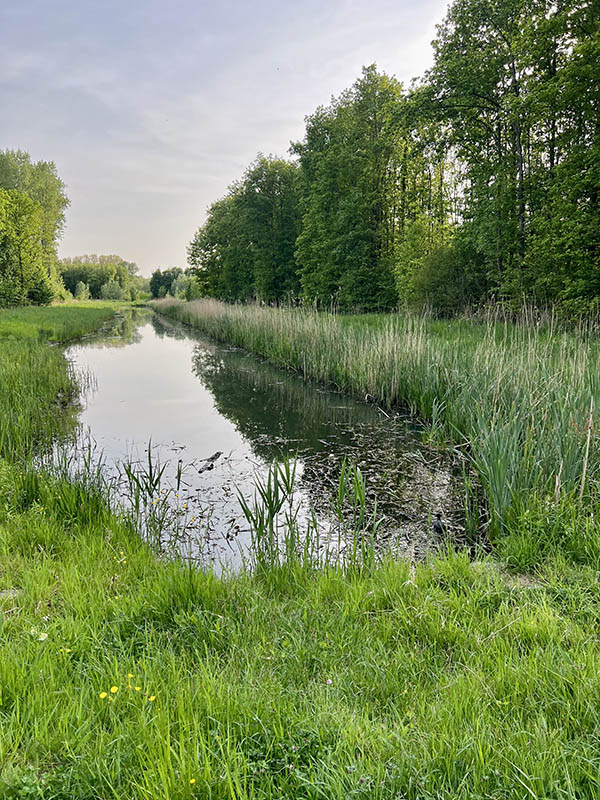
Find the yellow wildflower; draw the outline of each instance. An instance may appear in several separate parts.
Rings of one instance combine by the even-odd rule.
[[[152,702],[156,699],[156,696],[154,695],[151,696],[149,696],[148,699],[151,703]]]
[[[141,687],[139,686],[135,686],[135,691],[137,692],[141,691]]]
[[[112,686],[110,689],[111,694],[116,694],[118,691],[118,687],[116,686]]]
[[[107,696],[107,692],[104,691],[99,694],[100,699],[105,699]]]
[[[190,785],[196,784],[194,783],[196,782],[195,778],[191,778],[193,779],[190,779]]]

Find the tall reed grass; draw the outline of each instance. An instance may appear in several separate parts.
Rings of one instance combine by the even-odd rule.
[[[329,382],[388,407],[402,406],[432,424],[432,434],[464,448],[480,482],[489,509],[491,537],[495,538],[517,526],[533,501],[588,503],[597,501],[600,455],[596,430],[600,397],[600,346],[592,335],[491,321],[481,324],[431,322],[425,316],[393,315],[375,325],[334,315],[296,309],[232,306],[208,299],[188,303],[166,299],[152,304],[156,311],[196,327],[209,336],[243,347],[318,381]]]

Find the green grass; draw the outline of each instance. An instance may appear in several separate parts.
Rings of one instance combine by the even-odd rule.
[[[0,787],[4,797],[26,797],[31,785],[45,798],[393,798],[594,798],[600,793],[599,727],[600,723],[600,589],[594,571],[554,562],[526,588],[502,575],[491,561],[471,565],[466,555],[452,554],[417,566],[388,562],[370,570],[343,572],[333,567],[317,572],[296,565],[220,579],[180,564],[161,562],[130,530],[99,505],[91,521],[72,489],[39,483],[37,496],[24,478],[5,465],[0,476],[1,588],[19,592],[3,599],[2,657],[0,661]]]
[[[192,325],[211,336],[244,347],[317,380],[334,383],[339,389],[370,398],[387,407],[402,405],[431,424],[430,437],[462,448],[480,485],[489,516],[489,536],[516,567],[535,567],[548,549],[541,537],[531,537],[528,557],[521,545],[521,529],[538,507],[548,508],[551,516],[562,523],[565,504],[572,508],[582,529],[591,525],[598,533],[598,480],[600,476],[600,448],[598,444],[598,411],[600,404],[600,348],[596,336],[506,323],[473,324],[465,321],[445,323],[412,316],[378,315],[369,322],[364,316],[344,317],[299,310],[230,306],[214,301],[183,302],[166,299],[152,304],[156,310]],[[557,523],[552,532],[550,543],[560,550],[571,534]],[[590,555],[589,563],[598,564],[598,547]]]
[[[21,308],[0,311],[0,457],[12,459],[30,455],[35,449],[45,447],[61,433],[73,426],[77,388],[60,348],[47,346],[45,342],[60,342],[80,337],[97,328],[116,314],[117,304],[99,303],[83,303],[62,306]]]
[[[24,339],[41,339],[53,342],[62,342],[78,338],[97,328],[101,324],[109,320],[124,303],[120,302],[90,301],[79,302],[45,307],[36,306],[11,309],[0,309],[0,341],[7,338]]]
[[[0,466],[0,798],[152,800],[195,798],[246,800],[293,798],[409,798],[413,800],[522,798],[589,800],[600,797],[600,588],[596,553],[598,537],[593,516],[582,526],[582,510],[564,494],[549,505],[544,498],[522,510],[518,532],[525,562],[545,543],[561,535],[561,548],[549,544],[534,576],[513,576],[490,558],[473,563],[466,554],[449,552],[419,565],[391,561],[316,569],[299,560],[223,577],[159,558],[111,508],[101,484],[84,475],[80,484],[32,471],[19,448],[33,438],[22,434]],[[59,349],[32,335],[26,343],[32,359],[16,362],[13,372],[32,393],[52,394],[43,382],[53,375],[55,388],[70,380]],[[47,418],[60,415],[59,405],[48,404]],[[0,360],[0,379],[6,374],[8,360]]]

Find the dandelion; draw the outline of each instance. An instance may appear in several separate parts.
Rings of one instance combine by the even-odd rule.
[[[137,692],[141,691],[141,687],[139,686],[135,686],[135,691]]]
[[[134,677],[135,676],[131,673],[128,673],[127,677],[130,679]]]
[[[156,698],[156,696],[154,695],[148,697],[149,702],[153,702]]]
[[[104,692],[100,692],[99,695],[100,699],[105,699],[107,696],[107,692],[103,691]]]
[[[65,653],[70,653],[72,652],[71,648],[65,648]]]
[[[193,779],[190,779],[190,785],[194,785],[196,783],[196,779],[195,778],[191,778]]]
[[[112,686],[110,689],[111,694],[115,695],[118,691],[118,687],[116,686]]]

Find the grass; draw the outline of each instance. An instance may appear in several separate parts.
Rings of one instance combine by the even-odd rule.
[[[20,458],[48,445],[62,432],[72,427],[76,411],[75,404],[78,390],[60,348],[47,346],[46,342],[61,342],[83,336],[114,316],[117,305],[106,303],[89,303],[75,305],[44,307],[29,307],[0,311],[0,457],[9,459]]]
[[[479,481],[489,516],[489,536],[515,568],[534,568],[549,550],[570,550],[575,560],[582,556],[582,547],[572,546],[572,524],[598,532],[598,480],[600,476],[600,449],[598,445],[598,408],[600,400],[600,349],[597,338],[584,332],[570,332],[505,323],[442,323],[415,316],[379,315],[372,321],[299,310],[233,306],[209,300],[187,303],[167,299],[152,304],[157,311],[194,326],[213,337],[244,347],[317,380],[334,383],[340,389],[373,399],[385,407],[402,405],[431,424],[430,437],[461,447]],[[528,550],[523,548],[521,532],[542,507],[555,522],[543,536],[528,536]],[[600,548],[588,542],[584,560],[600,566]]]
[[[109,505],[101,485],[83,475],[79,484],[32,471],[19,447],[35,437],[23,435],[0,465],[0,798],[153,800],[195,798],[246,800],[293,798],[409,798],[413,800],[532,797],[581,800],[600,796],[600,582],[590,554],[575,563],[568,553],[551,548],[532,578],[513,577],[490,558],[474,563],[463,553],[448,552],[425,563],[359,561],[316,569],[306,559],[262,560],[258,569],[220,578],[180,562],[161,559]],[[550,506],[529,504],[520,532],[524,548],[543,526],[572,529],[573,542],[594,549],[597,536],[593,526],[582,533],[580,512],[563,495]],[[39,387],[51,353],[61,351],[32,335],[27,345],[40,354],[22,365],[24,386]],[[65,360],[52,361],[56,386],[69,379]],[[278,506],[268,481],[262,485],[267,504]],[[283,485],[290,477],[280,469],[278,481]],[[48,405],[48,415],[60,414],[59,407]],[[0,378],[8,364],[0,360]]]
[[[91,520],[71,488],[42,485],[40,495],[22,489],[23,477],[5,464],[1,473],[1,589],[17,592],[3,597],[0,719],[0,789],[3,797],[42,796],[46,798],[348,798],[428,798],[597,797],[599,792],[600,591],[594,571],[557,562],[527,588],[508,581],[491,562],[472,565],[464,554],[452,554],[412,568],[406,561],[346,572],[334,567],[316,572],[297,564],[219,579],[181,564],[160,562],[129,528],[98,505]]]
[[[97,328],[102,323],[108,321],[123,304],[115,302],[93,301],[79,302],[45,307],[35,306],[0,310],[0,340],[14,339],[18,341],[40,339],[52,342],[63,342],[78,338]]]

